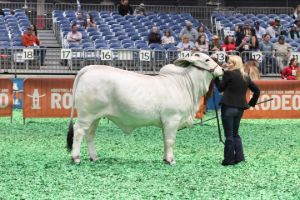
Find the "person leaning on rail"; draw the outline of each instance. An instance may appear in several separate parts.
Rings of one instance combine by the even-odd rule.
[[[223,92],[223,96],[220,102],[221,106],[221,115],[223,127],[225,135],[224,159],[222,162],[222,166],[232,165],[236,164],[240,162],[245,161],[242,142],[241,138],[239,134],[239,129],[240,121],[243,115],[244,110],[250,108],[250,106],[254,107],[256,105],[260,92],[259,88],[253,83],[250,77],[246,74],[243,63],[241,57],[234,55],[230,55],[228,60],[226,70],[221,80],[218,78],[215,79],[215,84],[219,91],[219,92]],[[246,93],[248,88],[254,93],[250,101],[247,104],[246,97]]]

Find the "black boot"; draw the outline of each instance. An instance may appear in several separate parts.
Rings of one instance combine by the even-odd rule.
[[[238,163],[244,161],[245,161],[245,159],[243,149],[242,141],[239,135],[235,135],[237,136],[234,136],[234,142],[235,158],[235,162]]]
[[[224,150],[224,160],[222,161],[222,165],[225,166],[229,165],[233,165],[237,162],[235,162],[234,145],[233,138],[229,137],[231,138],[226,138]]]

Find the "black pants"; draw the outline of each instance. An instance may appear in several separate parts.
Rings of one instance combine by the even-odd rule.
[[[223,162],[226,163],[233,163],[245,160],[243,151],[243,147],[241,138],[238,133],[241,118],[243,114],[244,110],[240,108],[238,108],[222,105],[221,110],[222,121],[225,135],[226,139],[225,141],[224,154],[224,158]]]

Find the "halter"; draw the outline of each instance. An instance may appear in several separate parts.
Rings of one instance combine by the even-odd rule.
[[[219,67],[219,65],[216,65],[215,67],[211,69],[207,69],[196,66],[193,66],[196,68],[200,70],[204,70],[207,71],[212,74],[213,78],[215,78],[214,73],[217,67]],[[224,71],[223,68],[222,70]]]

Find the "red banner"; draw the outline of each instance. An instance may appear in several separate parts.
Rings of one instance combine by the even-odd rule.
[[[66,117],[70,117],[70,114],[72,106],[72,90],[74,78],[31,78],[25,80],[24,83],[23,96],[24,100],[23,107],[23,118],[35,118]]]
[[[256,107],[248,110],[244,112],[244,118],[262,118],[266,119],[271,118],[300,118],[300,81],[296,80],[297,81],[278,80],[274,81],[261,81],[263,80],[254,82],[260,87],[261,93],[258,103],[269,99],[273,99],[273,100],[263,103],[256,105]],[[252,94],[248,91],[247,98],[249,100]]]
[[[9,79],[0,79],[0,117],[7,117],[12,116],[13,100],[13,84],[11,80]]]

